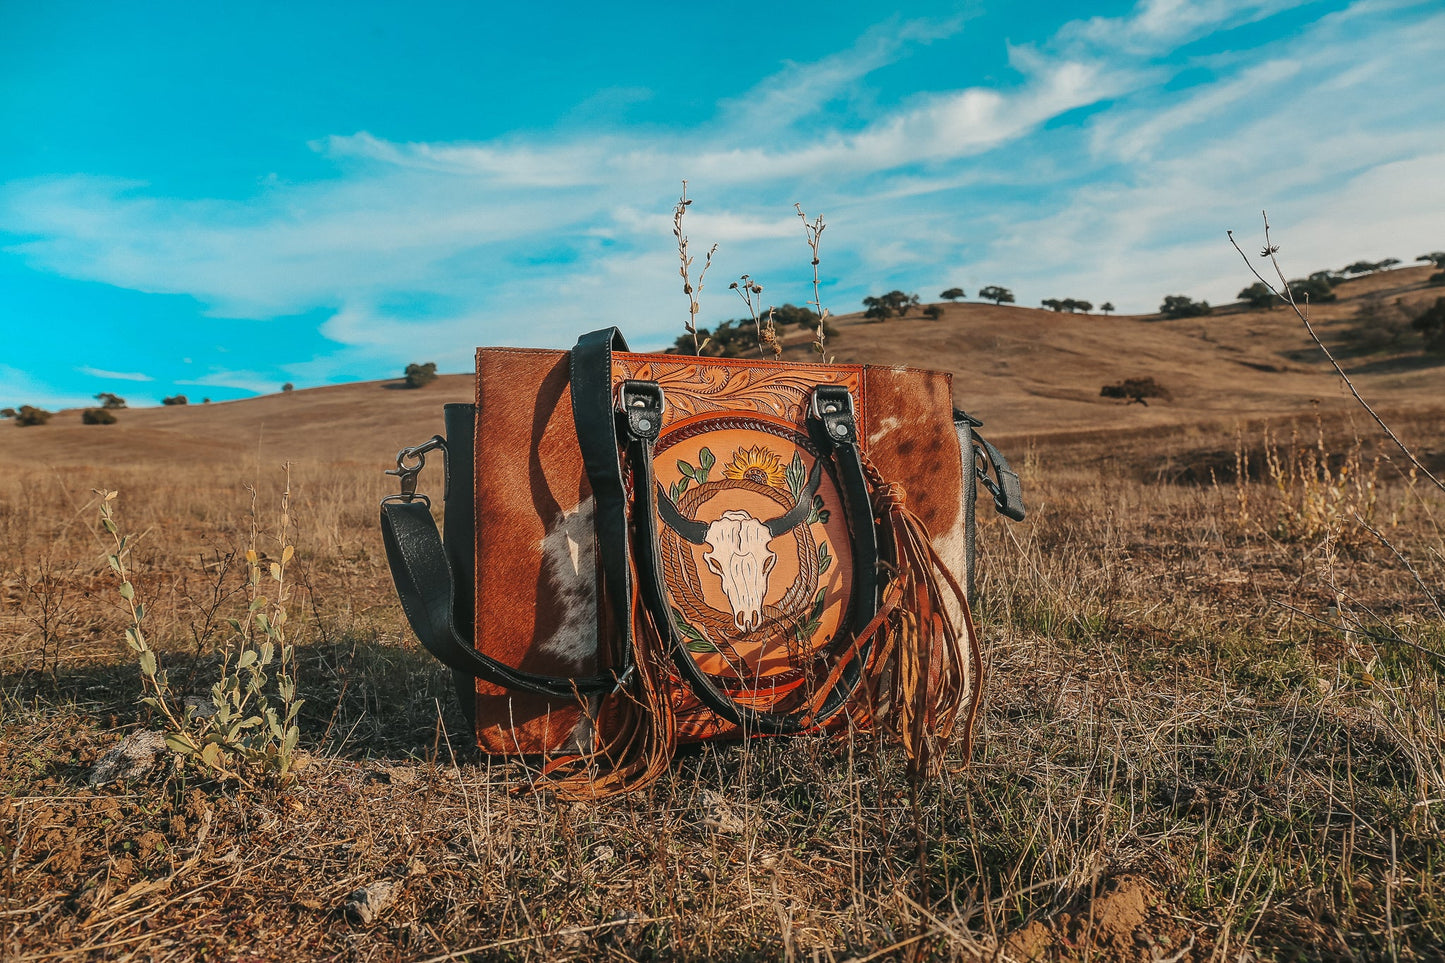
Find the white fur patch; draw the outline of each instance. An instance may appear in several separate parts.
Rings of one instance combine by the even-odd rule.
[[[595,530],[593,500],[589,497],[572,512],[560,512],[539,544],[542,554],[542,573],[551,591],[550,597],[558,620],[557,628],[551,636],[538,644],[538,648],[566,665],[581,668],[596,657],[598,624],[597,573],[594,563]]]
[[[882,420],[878,426],[878,430],[872,433],[868,437],[868,444],[874,445],[883,438],[900,426],[901,422],[899,418],[891,416]]]

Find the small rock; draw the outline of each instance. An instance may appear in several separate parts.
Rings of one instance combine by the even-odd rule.
[[[739,834],[744,831],[745,825],[742,819],[738,817],[727,800],[720,794],[712,790],[703,790],[699,795],[699,807],[702,811],[702,823],[705,829],[720,833]]]
[[[406,874],[409,876],[426,876],[428,868],[425,862],[421,858],[413,856],[406,864]]]
[[[615,851],[613,847],[607,844],[603,844],[598,846],[593,850],[595,861],[605,863],[610,863],[615,857]]]
[[[166,748],[164,734],[157,730],[141,730],[131,734],[98,761],[86,779],[91,786],[102,786],[113,782],[135,778],[147,772],[155,765],[157,758]]]
[[[348,918],[363,924],[369,924],[387,908],[392,900],[395,887],[391,881],[378,880],[352,892],[346,899],[343,909]]]
[[[415,769],[400,767],[383,766],[370,771],[365,775],[368,781],[379,782],[392,785],[410,786],[416,784],[418,780],[418,775]]]

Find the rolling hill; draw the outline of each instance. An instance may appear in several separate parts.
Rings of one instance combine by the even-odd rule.
[[[1316,400],[1322,409],[1343,409],[1353,404],[1291,311],[1229,306],[1203,318],[1164,320],[1158,317],[1063,314],[1032,308],[963,302],[945,305],[937,321],[917,316],[874,323],[855,314],[836,318],[838,336],[828,345],[838,361],[948,368],[954,372],[956,403],[982,418],[999,438],[1109,433],[1152,434],[1163,428],[1246,417],[1282,416],[1308,410]],[[300,390],[227,403],[127,410],[113,426],[83,426],[75,412],[61,412],[47,426],[23,429],[0,424],[0,463],[16,466],[57,466],[299,460],[362,465],[385,463],[396,450],[441,430],[441,404],[471,399],[472,376],[453,373],[420,390],[405,390],[398,381],[375,381]],[[1411,350],[1347,358],[1347,367],[1363,393],[1380,407],[1418,412],[1442,404],[1442,359],[1421,357],[1415,337]],[[1444,292],[1426,285],[1431,267],[1397,269],[1345,282],[1337,290],[1339,301],[1314,307],[1316,327],[1327,341],[1337,341],[1367,298],[1399,299],[1416,311]],[[1173,397],[1142,406],[1099,397],[1101,385],[1148,375],[1169,389]],[[807,333],[790,331],[785,357],[799,361],[810,356]]]

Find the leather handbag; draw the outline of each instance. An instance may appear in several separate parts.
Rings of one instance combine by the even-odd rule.
[[[970,607],[975,482],[982,479],[1004,515],[1024,517],[1017,475],[952,402],[951,374],[904,367],[778,362],[628,352],[617,328],[585,334],[572,350],[478,348],[475,403],[445,406],[446,434],[398,454],[401,491],[382,503],[381,525],[391,571],[409,622],[424,645],[453,671],[460,702],[483,752],[536,760],[550,787],[569,794],[600,795],[644,785],[664,772],[679,743],[847,729],[878,730],[902,743],[913,775],[932,772],[950,740],[961,737],[966,757],[983,690],[983,667]],[[416,481],[427,455],[440,450],[446,461],[444,541]]]

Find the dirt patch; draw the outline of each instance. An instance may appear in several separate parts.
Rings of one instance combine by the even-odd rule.
[[[1020,961],[1068,961],[1088,959],[1102,963],[1156,963],[1166,960],[1182,963],[1200,957],[1194,937],[1177,919],[1160,887],[1136,875],[1122,875],[1104,883],[1098,896],[1046,920],[1036,920],[1009,936],[1004,945],[1005,959]]]

